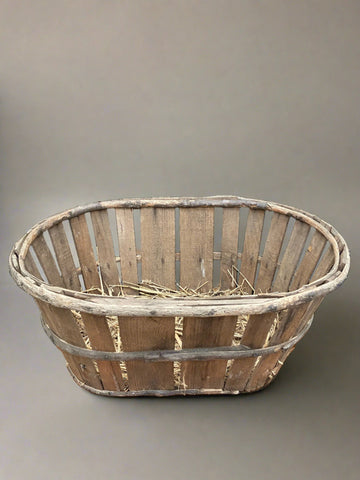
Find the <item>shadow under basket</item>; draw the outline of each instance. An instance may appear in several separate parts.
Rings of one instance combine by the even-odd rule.
[[[78,385],[93,393],[114,396],[155,396],[247,393],[262,389],[275,378],[284,362],[311,325],[313,315],[326,294],[337,288],[347,278],[350,262],[347,244],[334,228],[315,216],[295,208],[274,203],[237,197],[216,197],[128,199],[99,202],[65,211],[36,224],[14,247],[10,255],[10,272],[17,285],[32,296],[39,307],[45,332],[64,355],[69,371]]]

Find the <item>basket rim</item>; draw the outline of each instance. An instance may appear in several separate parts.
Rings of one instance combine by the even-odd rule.
[[[348,246],[343,238],[334,227],[315,215],[300,209],[274,202],[252,199],[236,196],[217,195],[202,197],[168,197],[136,198],[102,201],[82,205],[53,215],[37,223],[13,246],[9,258],[9,271],[16,284],[33,297],[61,308],[83,311],[99,315],[136,316],[212,316],[255,314],[277,311],[296,306],[327,294],[339,287],[347,278],[350,266],[350,256]],[[80,292],[48,284],[32,275],[26,270],[24,262],[27,253],[34,239],[43,232],[60,222],[90,211],[121,207],[135,208],[154,207],[172,208],[181,207],[247,207],[253,209],[261,209],[283,214],[305,222],[323,234],[333,249],[335,258],[332,269],[324,276],[291,292],[277,292],[269,294],[196,298],[189,297],[179,298],[155,298],[151,299],[131,296],[115,297],[98,295]]]

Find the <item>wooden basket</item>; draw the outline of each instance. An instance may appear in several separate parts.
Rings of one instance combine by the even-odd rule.
[[[78,385],[93,393],[112,396],[214,394],[235,394],[256,391],[265,387],[275,378],[288,355],[309,328],[315,311],[326,294],[338,287],[347,277],[350,262],[347,244],[333,227],[311,214],[275,203],[242,198],[217,196],[204,198],[171,198],[127,199],[99,202],[65,211],[36,224],[14,247],[10,255],[10,273],[17,284],[34,298],[40,310],[45,332],[64,355],[69,371]],[[121,286],[126,282],[139,283],[143,278],[175,290],[184,287],[206,291],[212,285],[228,289],[241,280],[244,286],[243,295],[153,297],[130,294],[129,289]],[[103,294],[83,291],[94,287],[102,290]]]

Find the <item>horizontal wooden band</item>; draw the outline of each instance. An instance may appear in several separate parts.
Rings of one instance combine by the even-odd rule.
[[[285,342],[279,344],[261,348],[251,349],[245,345],[226,347],[198,348],[191,349],[173,350],[138,351],[130,352],[116,352],[92,350],[87,348],[79,347],[68,343],[55,334],[41,316],[41,322],[43,329],[54,345],[58,347],[61,351],[77,356],[84,357],[94,360],[125,361],[141,360],[146,362],[169,361],[207,360],[218,359],[226,360],[244,357],[255,357],[267,355],[280,351],[286,351],[297,343],[306,333],[309,329],[313,320],[313,315],[305,326],[301,330],[298,334]]]

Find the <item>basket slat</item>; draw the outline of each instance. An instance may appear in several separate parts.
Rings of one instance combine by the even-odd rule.
[[[114,345],[107,321],[105,317],[82,312],[81,317],[85,326],[87,333],[89,337],[92,349],[96,350],[115,351]],[[97,363],[104,389],[117,391],[124,390],[124,383],[122,374],[119,363],[114,361],[98,360]]]
[[[59,223],[50,228],[49,232],[55,252],[63,280],[66,288],[74,290],[80,291],[81,287],[77,271],[65,231],[63,224]]]
[[[256,210],[250,209],[247,222],[243,249],[240,272],[246,279],[248,281],[243,283],[244,292],[252,294],[254,285],[260,248],[261,238],[264,221],[265,210],[256,209]],[[242,283],[242,279],[239,275],[239,283]]]
[[[116,214],[117,230],[119,246],[121,271],[122,282],[128,282],[136,284],[138,281],[136,253],[135,234],[133,216],[133,210],[128,208],[118,208],[115,210]],[[123,292],[127,293],[125,287]],[[128,293],[135,294],[132,291]]]
[[[119,285],[120,281],[119,276],[114,249],[108,214],[106,210],[100,210],[91,212],[91,217],[93,225],[100,269],[102,280],[105,286],[114,285]],[[116,295],[119,291],[118,287],[113,288],[113,293]]]
[[[181,252],[180,273],[180,283],[191,288],[196,288],[206,282],[201,291],[209,290],[212,286],[213,260],[214,216],[214,208],[194,208],[190,209],[180,208],[180,248]],[[211,347],[231,344],[231,337],[229,343],[225,342],[228,336],[232,337],[234,320],[226,316],[224,322],[219,318],[208,317],[204,318],[192,317],[185,317],[183,323],[183,348]],[[223,360],[213,360],[209,361],[190,361],[182,362],[182,381],[186,388],[222,388],[227,362]],[[229,336],[229,329],[232,331]]]
[[[101,288],[101,283],[98,272],[85,215],[81,215],[70,220],[71,227],[85,285],[87,289],[94,287]],[[82,317],[92,348],[99,349],[101,344],[104,350],[114,351],[114,347],[105,317],[100,316],[96,316],[82,312]],[[119,364],[115,362],[98,361],[98,366],[104,385],[112,385],[111,389],[118,390],[123,388],[123,381]],[[100,244],[100,238],[102,238],[102,234],[98,232],[103,216],[100,216],[99,219],[95,219],[96,225],[94,229],[97,240]],[[101,261],[106,263],[106,256],[111,249],[106,247],[99,249],[99,257],[101,249]],[[105,267],[105,281],[112,279],[108,275],[109,268]],[[107,224],[105,219],[102,224]]]
[[[70,224],[78,257],[79,258],[80,266],[86,289],[94,287],[100,288],[101,287],[96,261],[93,250],[90,236],[86,220],[85,213],[70,219]]]
[[[262,258],[259,270],[258,278],[256,284],[256,291],[264,293],[270,291],[274,276],[276,270],[281,249],[286,232],[287,226],[289,221],[289,217],[278,213],[274,213],[272,218],[270,227],[266,241]]]
[[[175,289],[175,209],[146,208],[141,210],[142,275],[143,279],[151,281]],[[120,321],[120,329],[123,346],[125,351],[164,349],[174,349],[175,337],[175,317],[127,318],[123,317]],[[127,365],[130,390],[165,389],[174,389],[173,362],[146,363],[142,361],[128,361]]]
[[[259,362],[253,372],[250,379],[245,388],[247,392],[255,391],[265,386],[270,383],[272,379],[276,376],[282,365],[295,347],[295,346],[285,352],[278,352],[260,358]],[[291,337],[291,332],[296,332],[307,323],[319,306],[323,299],[323,296],[308,303],[301,305],[293,310],[292,313],[291,319],[288,324],[288,328],[282,332],[282,334],[274,335],[270,340],[269,345],[275,345]]]
[[[97,384],[97,388],[102,388],[95,370],[95,368],[92,362],[85,358],[73,356],[66,352],[62,352],[67,363],[78,378],[80,380],[85,383],[96,386]],[[40,311],[50,327],[55,332],[62,332],[62,325],[56,325],[52,316],[48,309],[47,304],[36,299],[34,299]],[[25,265],[29,273],[38,278],[42,277],[32,257],[30,252],[28,252],[25,261]],[[84,347],[85,345],[82,339],[80,339],[75,332],[75,336],[78,342],[78,346]],[[86,373],[90,372],[90,378]],[[83,366],[84,365],[88,368],[85,370]],[[77,325],[73,328],[77,330]]]
[[[310,226],[304,222],[296,221],[293,228],[288,244],[283,257],[272,288],[272,291],[276,291],[281,292],[288,291],[291,280],[298,263],[301,254],[310,230]]]
[[[317,231],[315,231],[310,243],[302,260],[295,273],[290,285],[290,290],[294,290],[308,283],[315,268],[320,258],[324,248],[327,241],[321,233]]]
[[[41,266],[47,278],[49,283],[62,287],[65,287],[64,282],[59,272],[52,254],[42,234],[40,234],[34,241],[32,245]]]
[[[233,267],[237,267],[238,259],[238,240],[239,230],[240,208],[229,207],[231,208],[224,208],[223,211],[222,239],[221,248],[220,279],[221,288],[224,289],[234,287],[229,271],[236,276],[236,272],[233,271]]]
[[[243,336],[240,343],[251,348],[259,348],[263,347],[267,338],[270,329],[276,317],[276,313],[270,312],[270,313],[259,315],[253,315],[249,317]],[[227,382],[226,380],[225,388],[231,390],[244,390],[253,369],[258,359],[249,357],[234,360],[229,372]]]

